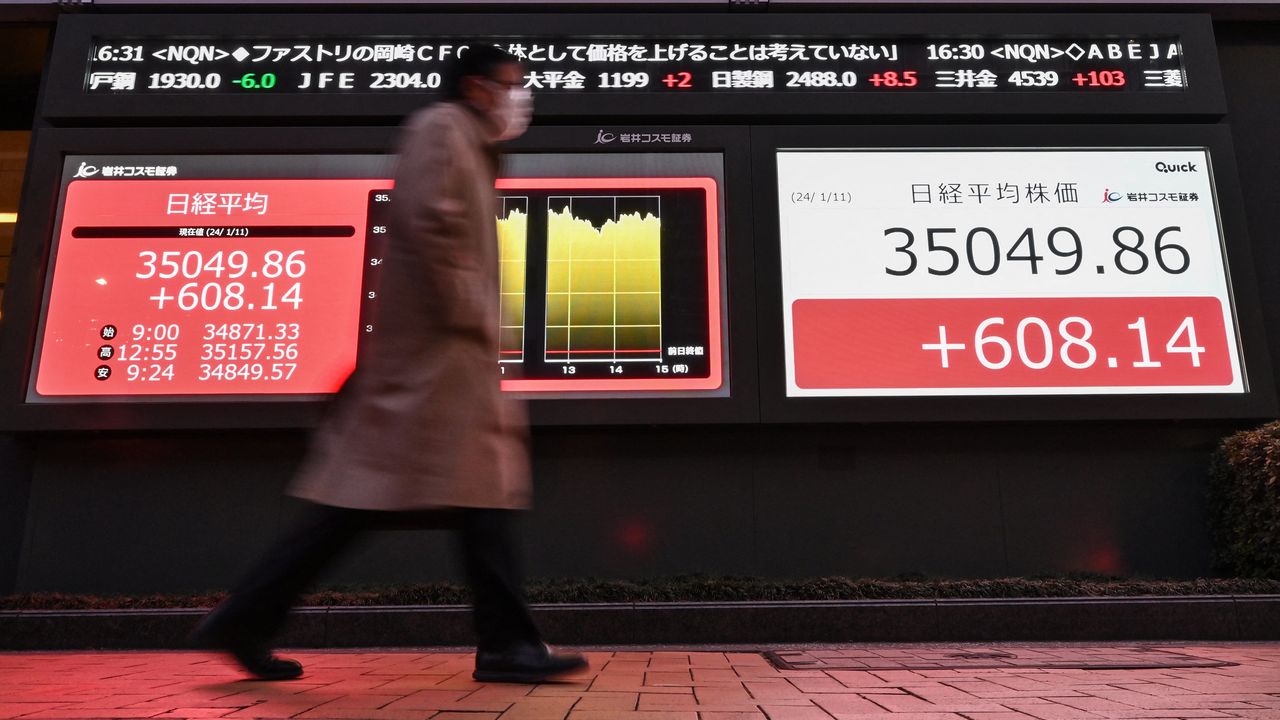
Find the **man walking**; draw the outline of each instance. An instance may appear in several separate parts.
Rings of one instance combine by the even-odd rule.
[[[388,249],[381,274],[375,332],[357,371],[346,383],[289,493],[317,504],[308,520],[275,545],[226,600],[197,627],[195,640],[227,650],[251,673],[262,679],[292,679],[302,675],[301,664],[271,655],[270,642],[299,594],[358,532],[389,512],[445,508],[456,519],[468,581],[473,591],[477,652],[474,678],[483,681],[536,682],[587,666],[580,654],[553,655],[542,642],[525,603],[510,525],[514,511],[527,508],[530,500],[527,429],[524,405],[502,396],[494,369],[499,347],[499,286],[494,185],[500,159],[495,143],[521,135],[531,116],[531,101],[518,60],[493,46],[477,45],[456,59],[444,84],[446,99],[408,119],[398,149]]]

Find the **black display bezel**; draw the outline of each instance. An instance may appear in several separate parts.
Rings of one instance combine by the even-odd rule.
[[[315,424],[323,412],[325,401],[274,396],[269,399],[134,401],[97,398],[87,402],[27,403],[26,399],[52,249],[64,156],[84,154],[326,154],[390,152],[397,130],[393,128],[324,128],[306,130],[275,128],[203,129],[39,129],[33,134],[31,171],[16,235],[0,348],[0,431],[58,430],[305,427]],[[594,424],[751,422],[758,419],[755,359],[754,276],[749,206],[744,202],[723,202],[726,302],[725,371],[730,383],[729,397],[613,398],[594,396],[531,400],[530,413],[533,424],[562,425]],[[690,142],[663,146],[640,144],[608,146],[607,152],[715,152],[724,157],[723,199],[749,196],[747,128],[697,127]],[[614,133],[640,131],[630,127],[537,127],[509,147],[514,152],[591,152],[601,130]],[[690,128],[646,128],[645,132],[690,132]]]
[[[764,422],[852,422],[1254,418],[1273,417],[1277,410],[1275,390],[1238,175],[1229,129],[1224,125],[952,126],[820,126],[758,129],[753,135],[754,199],[757,234],[758,332],[760,337],[761,415]],[[1204,146],[1210,149],[1242,355],[1249,391],[1243,394],[1083,395],[872,397],[787,397],[786,389],[776,152],[783,148],[903,148],[1112,147]]]
[[[538,100],[538,116],[570,120],[608,116],[644,120],[679,117],[751,117],[753,123],[794,116],[952,115],[1142,115],[1166,117],[1225,114],[1226,106],[1210,17],[1203,14],[869,14],[861,13],[677,14],[407,14],[307,15],[306,36],[404,35],[407,28],[428,27],[432,36],[680,35],[731,38],[757,35],[799,37],[900,35],[950,37],[1002,35],[1032,37],[1053,34],[1105,37],[1157,34],[1178,35],[1190,51],[1182,57],[1190,84],[1183,92],[1112,94],[946,92],[914,95],[860,94],[853,99],[840,93],[810,92],[672,95],[654,92],[623,95],[542,95]],[[95,37],[202,36],[278,37],[298,34],[297,14],[224,14],[148,15],[61,15],[47,76],[43,116],[49,120],[77,122],[93,118],[128,119],[130,123],[154,123],[173,118],[201,118],[205,121],[259,120],[264,117],[311,118],[331,124],[345,118],[399,118],[435,96],[423,93],[294,95],[91,95],[81,91]],[[253,17],[253,32],[245,32],[245,17]]]

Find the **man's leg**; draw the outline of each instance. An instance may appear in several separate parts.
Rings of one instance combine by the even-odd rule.
[[[523,575],[511,526],[513,510],[461,509],[460,541],[467,576],[474,598],[474,621],[478,650],[482,652],[501,652],[516,646],[532,645],[541,646],[542,641],[523,596]]]
[[[229,651],[252,673],[265,678],[288,679],[301,674],[301,666],[295,662],[279,660],[270,655],[271,643],[301,592],[316,579],[357,533],[367,525],[372,512],[317,505],[309,509],[302,521],[270,547],[239,583],[228,598],[204,620],[194,633],[193,640],[202,645],[211,645]]]
[[[484,509],[462,509],[460,539],[468,578],[474,597],[474,620],[477,639],[477,654],[474,678],[480,681],[534,683],[585,668],[588,663],[577,653],[553,654],[542,641],[524,598],[522,588],[523,577],[518,558],[517,546],[511,528],[513,511]]]

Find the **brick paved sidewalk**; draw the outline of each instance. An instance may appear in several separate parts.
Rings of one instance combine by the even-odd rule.
[[[592,669],[563,683],[534,686],[483,684],[471,681],[472,658],[468,653],[427,651],[303,651],[288,653],[306,664],[307,674],[299,681],[280,683],[245,682],[222,657],[197,652],[140,652],[0,653],[0,718],[274,718],[402,720],[867,720],[1080,720],[1103,718],[1219,718],[1280,719],[1280,643],[1157,646],[1159,650],[1232,663],[1228,667],[1109,670],[1046,668],[988,668],[889,670],[778,670],[756,651],[589,651]],[[807,649],[816,656],[953,657],[956,646],[866,645]],[[1004,645],[963,647],[964,652],[1084,657],[1121,646]]]

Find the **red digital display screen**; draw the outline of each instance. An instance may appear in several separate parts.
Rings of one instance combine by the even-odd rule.
[[[385,180],[125,180],[76,180],[68,186],[35,386],[39,395],[187,395],[276,393],[309,394],[334,392],[354,368],[369,190],[387,185]]]
[[[34,402],[87,398],[144,399],[320,396],[337,391],[356,365],[360,341],[377,333],[378,277],[384,265],[392,186],[384,156],[358,156],[371,172],[363,177],[279,177],[295,167],[300,175],[334,174],[343,156],[280,160],[280,169],[262,157],[241,156],[253,160],[248,177],[227,177],[236,157],[180,163],[112,164],[109,159],[69,159],[53,262],[28,400]],[[525,177],[499,179],[497,226],[501,275],[500,349],[494,368],[505,390],[551,397],[604,394],[620,397],[690,393],[725,393],[722,263],[718,183],[715,177]],[[549,165],[542,157],[525,165],[536,171]]]
[[[799,300],[792,306],[797,386],[821,390],[846,387],[909,388],[929,387],[944,371],[951,387],[964,389],[1062,387],[1227,386],[1234,380],[1220,300],[1212,297],[1105,297],[1080,300],[1072,298],[932,299]],[[888,341],[899,334],[923,340],[910,344]]]

